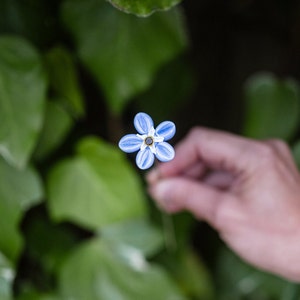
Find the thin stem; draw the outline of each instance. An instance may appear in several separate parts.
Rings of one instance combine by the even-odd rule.
[[[177,249],[177,242],[175,232],[174,224],[172,219],[170,215],[167,214],[162,212],[162,218],[164,235],[165,245],[166,249],[170,252],[175,252]]]

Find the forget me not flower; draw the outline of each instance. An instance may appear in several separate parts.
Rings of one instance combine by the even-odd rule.
[[[138,134],[127,134],[119,141],[119,145],[120,149],[127,153],[131,153],[139,150],[136,157],[136,162],[137,166],[141,169],[148,169],[153,165],[155,157],[162,162],[166,162],[171,160],[174,158],[175,154],[174,148],[168,143],[166,141],[170,139],[175,135],[176,129],[175,124],[170,121],[165,121],[161,123],[154,130],[154,125],[153,121],[151,117],[145,113],[140,112],[135,116],[134,120],[134,124],[136,131],[137,129]]]

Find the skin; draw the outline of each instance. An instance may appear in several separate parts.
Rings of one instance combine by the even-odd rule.
[[[161,208],[167,212],[174,213],[184,210],[190,211],[196,218],[207,222],[218,231],[220,236],[230,248],[246,261],[261,269],[286,278],[296,282],[300,282],[300,176],[288,147],[284,142],[277,140],[258,141],[245,138],[231,134],[199,127],[194,129],[177,145],[175,160],[159,165],[147,174],[147,178],[150,194]]]

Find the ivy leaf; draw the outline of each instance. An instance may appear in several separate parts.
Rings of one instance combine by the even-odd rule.
[[[45,115],[43,127],[34,153],[34,158],[38,160],[42,160],[59,146],[72,127],[73,121],[70,115],[63,109],[58,100],[50,101],[47,102]]]
[[[275,77],[271,74],[258,74],[248,80],[245,90],[246,95],[245,112],[245,120],[244,133],[248,136],[255,138],[275,138],[290,139],[294,135],[299,123],[299,106],[300,102],[299,93],[299,87],[296,82],[290,79],[280,80]]]
[[[126,12],[135,14],[139,16],[147,16],[157,10],[163,10],[168,9],[173,6],[179,3],[182,0],[110,0],[108,1],[117,8],[121,10]]]
[[[76,68],[74,60],[68,50],[62,47],[55,47],[48,52],[45,58],[45,60],[49,77],[50,85],[69,111],[76,117],[82,117],[84,114],[84,102],[82,93],[80,87]]]
[[[10,163],[19,168],[26,166],[28,160],[33,150],[42,126],[44,107],[45,102],[46,82],[40,58],[35,49],[27,42],[23,39],[11,36],[2,36],[0,39],[0,154]]]
[[[17,296],[16,300],[64,300],[58,296],[59,295],[53,294],[43,293],[39,291],[34,290],[34,289],[35,288],[26,286],[26,290]]]
[[[137,96],[136,103],[140,111],[146,111],[154,119],[158,121],[163,121],[168,116],[173,116],[180,109],[180,105],[186,101],[195,89],[196,83],[196,77],[190,65],[184,57],[178,57],[178,58],[167,64],[159,70],[153,83],[149,89],[144,93]]]
[[[15,272],[10,263],[0,251],[0,299],[3,300],[11,300],[13,299],[12,294],[12,289],[13,281],[15,277]]]
[[[57,164],[50,173],[47,181],[50,213],[56,221],[69,220],[86,227],[90,229],[97,229],[102,226],[145,215],[145,199],[141,187],[141,183],[123,154],[115,147],[104,142],[96,138],[85,138],[79,144],[77,148],[77,155],[72,158],[64,160]]]
[[[164,241],[162,233],[148,221],[144,219],[137,219],[135,220],[129,220],[129,221],[111,225],[110,226],[106,226],[100,230],[100,235],[101,237],[119,244],[129,245],[130,246],[138,249],[146,256],[150,256],[154,254],[163,247]]]
[[[130,300],[134,299],[153,300],[183,300],[185,299],[180,293],[175,285],[164,271],[157,266],[151,265],[146,262],[140,252],[133,248],[129,247],[118,247],[114,244],[106,243],[99,239],[95,239],[77,248],[65,262],[61,270],[59,278],[59,285],[62,297],[65,299],[69,299],[79,300],[83,299],[104,300],[110,299],[119,300]]]
[[[81,60],[95,77],[105,94],[108,105],[114,113],[120,113],[129,100],[149,87],[156,73],[161,66],[176,57],[188,45],[184,30],[183,20],[179,10],[175,9],[168,12],[157,13],[148,18],[139,18],[135,16],[123,13],[113,8],[110,4],[103,0],[69,0],[64,2],[63,9],[63,17],[66,24],[75,39]]]
[[[23,223],[22,230],[23,235],[26,242],[26,257],[40,266],[41,272],[40,270],[41,277],[44,276],[44,285],[50,285],[51,280],[47,274],[56,274],[62,262],[67,254],[69,253],[78,245],[82,238],[83,237],[79,235],[84,232],[86,235],[86,231],[82,230],[82,231],[77,227],[74,231],[74,226],[67,224],[54,224],[49,218],[48,214],[43,206],[40,206],[32,210],[26,215],[26,222]],[[26,285],[20,284],[20,289],[24,288],[24,293],[29,292]]]
[[[249,265],[243,261],[231,251],[224,247],[223,246],[220,250],[219,256],[216,263],[217,268],[216,273],[216,298],[221,300],[234,299],[249,299],[253,300],[260,299],[296,299],[298,298],[288,297],[287,296],[291,287],[291,283],[281,278],[268,273],[263,272]]]
[[[163,253],[159,256],[159,261],[164,264],[173,276],[187,296],[191,299],[203,299],[210,300],[215,299],[213,282],[208,270],[197,253],[196,253],[190,248],[185,245],[185,246],[175,253],[175,255],[171,255],[167,252]]]
[[[24,213],[28,208],[40,202],[43,195],[42,185],[39,177],[35,170],[28,168],[21,170],[16,169],[9,165],[2,159],[0,159],[0,209],[1,213],[0,224],[1,231],[0,238],[0,251],[6,255],[10,260],[15,261],[17,259],[23,243],[18,227]]]

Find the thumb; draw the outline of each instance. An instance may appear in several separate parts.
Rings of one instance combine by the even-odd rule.
[[[218,206],[224,197],[226,193],[213,188],[214,187],[209,186],[198,181],[197,182],[190,179],[179,177],[173,177],[171,178],[163,179],[150,186],[149,191],[150,195],[154,198],[160,207],[168,212],[172,213],[184,210],[188,210],[198,218],[203,219],[211,224],[215,224],[216,214]]]

